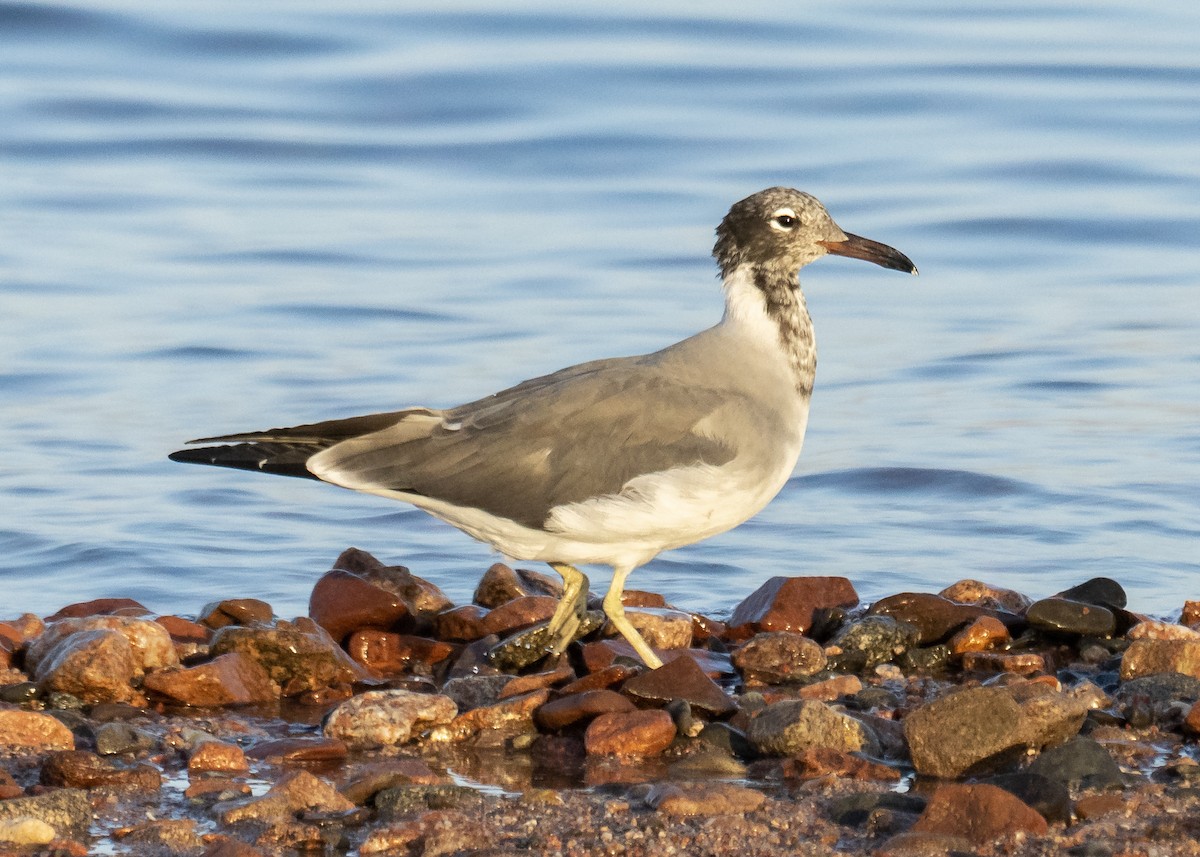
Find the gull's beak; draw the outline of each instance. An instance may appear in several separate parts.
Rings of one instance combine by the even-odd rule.
[[[909,258],[897,250],[887,245],[846,232],[844,241],[818,241],[832,254],[869,261],[886,268],[910,273],[914,275],[918,273],[916,267]]]

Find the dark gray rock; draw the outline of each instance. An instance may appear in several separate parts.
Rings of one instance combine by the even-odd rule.
[[[1111,610],[1103,606],[1061,597],[1052,597],[1035,602],[1027,611],[1026,619],[1033,628],[1049,633],[1077,636],[1108,636],[1116,631],[1116,618]]]
[[[1045,751],[1028,768],[1028,773],[1040,775],[1054,781],[1060,782],[1070,789],[1108,788],[1125,785],[1126,778],[1110,754],[1097,742],[1087,737],[1077,737],[1059,746]]]

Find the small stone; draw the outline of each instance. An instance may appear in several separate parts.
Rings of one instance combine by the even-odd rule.
[[[342,641],[354,631],[367,628],[385,631],[405,629],[411,622],[406,604],[396,595],[375,585],[348,571],[333,569],[322,576],[315,585],[309,598],[308,616],[326,630],[335,641]]]
[[[189,756],[187,766],[189,773],[245,773],[249,768],[244,751],[236,745],[219,740],[203,741],[195,747]]]
[[[960,656],[969,652],[984,652],[1002,645],[1011,639],[1008,629],[1000,620],[992,616],[980,616],[954,635],[948,642],[952,654]]]
[[[765,796],[757,790],[728,783],[687,783],[681,784],[665,783],[653,786],[646,798],[646,803],[661,814],[673,817],[704,817],[728,814],[742,815],[757,810],[765,800]]]
[[[212,641],[211,651],[214,657],[233,652],[239,652],[259,664],[271,679],[280,686],[284,696],[292,696],[341,684],[349,684],[363,676],[362,670],[329,636],[322,628],[310,619],[300,618],[292,622],[279,621],[274,627],[263,626],[249,627],[233,625],[220,629]]]
[[[52,752],[43,763],[40,775],[41,782],[45,785],[63,788],[78,788],[87,789],[102,787],[152,792],[161,789],[161,775],[155,767],[142,763],[128,767],[86,751],[69,750]]]
[[[692,645],[694,623],[691,614],[676,609],[645,606],[627,608],[626,617],[647,643],[654,649],[686,649]],[[606,635],[617,636],[617,630],[609,623],[606,627]]]
[[[999,837],[1020,832],[1038,836],[1048,833],[1048,824],[1041,815],[1012,794],[995,786],[984,784],[947,784],[939,787],[931,797],[924,812],[912,828],[913,832],[941,834],[964,837],[976,844],[989,844]]]
[[[46,622],[50,623],[64,618],[75,618],[105,615],[144,616],[151,612],[141,603],[129,598],[102,598],[73,604],[64,607],[51,616],[47,617]]]
[[[201,610],[196,622],[212,629],[218,629],[234,625],[252,626],[257,625],[269,625],[274,619],[273,610],[269,604],[257,599],[244,598],[242,599],[227,599],[207,604]]]
[[[537,724],[546,730],[558,730],[583,720],[589,720],[603,713],[632,711],[636,708],[628,698],[612,690],[598,689],[564,696],[541,706],[535,716]]]
[[[1184,721],[1184,727],[1185,731],[1192,735],[1196,735],[1200,734],[1200,702],[1194,702],[1190,707]]]
[[[859,672],[890,662],[916,644],[918,633],[913,626],[885,615],[870,615],[854,621],[842,627],[826,647],[828,667],[836,671]]]
[[[1159,621],[1148,619],[1143,619],[1127,631],[1125,635],[1126,639],[1133,640],[1147,639],[1152,640],[1200,640],[1200,631],[1180,624]]]
[[[879,810],[914,815],[923,812],[927,805],[926,800],[918,795],[886,792],[862,792],[833,798],[829,805],[830,817],[839,825],[855,827],[863,827]]]
[[[472,604],[448,609],[434,616],[434,633],[439,640],[457,642],[470,642],[487,636],[483,624],[489,611],[482,607]]]
[[[158,745],[158,739],[150,733],[124,722],[106,722],[96,726],[94,733],[96,752],[101,755],[114,755],[150,751]]]
[[[885,615],[909,624],[916,628],[919,634],[916,644],[924,646],[944,641],[954,632],[983,615],[983,609],[972,605],[960,604],[939,596],[926,593],[900,593],[877,601],[868,609],[868,615]]]
[[[200,646],[206,646],[212,635],[212,629],[191,620],[175,615],[157,616],[153,621],[163,626],[176,644],[178,649],[179,644],[192,644]]]
[[[46,824],[55,830],[58,837],[81,838],[85,836],[92,821],[92,804],[85,790],[70,788],[63,788],[32,796],[19,797],[0,802],[0,824],[25,819],[33,819]]]
[[[556,600],[562,595],[562,582],[548,575],[528,570],[515,570],[502,563],[496,563],[487,569],[476,588],[472,600],[476,604],[489,609],[495,608],[516,598],[530,596],[548,596]]]
[[[495,634],[502,637],[513,632],[527,628],[538,623],[548,621],[553,614],[557,605],[556,599],[548,596],[523,596],[512,600],[492,610],[483,618],[482,627],[484,635]]]
[[[823,670],[826,665],[825,653],[819,644],[799,633],[782,631],[757,634],[732,653],[732,662],[742,675],[745,681],[766,684],[778,684],[807,677]]]
[[[419,694],[401,690],[370,691],[353,697],[335,708],[326,719],[324,730],[327,736],[341,739],[349,746],[359,748],[382,747],[407,743],[425,729],[452,721],[458,710],[451,698],[440,695]]]
[[[56,656],[56,651],[70,636],[84,632],[108,630],[119,632],[128,642],[136,675],[140,676],[144,671],[177,665],[179,661],[172,641],[166,629],[156,622],[145,619],[112,615],[60,619],[47,625],[42,635],[30,643],[25,656],[25,668],[36,674],[45,661]]]
[[[342,796],[331,784],[303,770],[287,772],[261,797],[219,808],[217,812],[220,821],[225,824],[234,824],[246,821],[274,822],[291,821],[298,812],[307,810],[329,813],[343,813],[355,810],[355,805]]]
[[[496,675],[475,675],[459,676],[449,680],[441,687],[441,693],[451,699],[460,711],[491,705],[499,700],[504,690],[513,679],[508,675],[498,674]]]
[[[117,630],[100,628],[71,634],[58,640],[58,644],[47,651],[38,664],[34,675],[44,692],[68,693],[88,702],[109,701],[126,701],[134,698],[132,682],[139,672],[128,639]]]
[[[1072,807],[1069,791],[1063,783],[1038,774],[1025,771],[1019,771],[1014,773],[1002,774],[987,779],[988,784],[1003,788],[1040,813],[1049,823],[1069,823],[1071,819]]]
[[[1122,813],[1130,808],[1129,798],[1120,794],[1102,793],[1083,796],[1074,803],[1074,811],[1078,818],[1084,821],[1092,820],[1111,813]]]
[[[1200,640],[1154,639],[1137,639],[1125,650],[1121,663],[1121,679],[1126,680],[1162,673],[1178,673],[1200,679]]]
[[[800,699],[818,700],[824,702],[830,702],[845,697],[853,696],[861,691],[864,685],[857,675],[836,675],[824,680],[800,687],[798,691]]]
[[[815,614],[822,609],[854,607],[859,603],[858,596],[849,580],[841,577],[772,577],[736,606],[729,621],[729,635],[735,639],[744,639],[764,631],[790,631],[804,633],[812,627]]]
[[[745,735],[758,752],[765,755],[791,756],[813,747],[826,747],[849,752],[863,751],[872,752],[877,742],[861,722],[820,702],[809,700],[783,700],[769,705],[750,721]]]
[[[230,837],[215,834],[205,838],[208,846],[200,857],[268,857],[267,852]]]
[[[678,699],[685,700],[693,707],[714,715],[728,714],[736,709],[736,702],[707,676],[699,665],[689,657],[679,657],[654,670],[649,670],[626,681],[622,689],[625,694],[640,701],[663,704]]]
[[[356,768],[348,774],[340,790],[342,795],[357,805],[365,806],[381,791],[399,786],[416,785],[434,785],[442,783],[441,778],[433,772],[425,761],[419,758],[407,758],[407,757],[374,761]]]
[[[520,695],[530,691],[548,688],[575,678],[575,672],[564,659],[559,667],[542,672],[516,677],[503,686],[498,698],[502,699],[507,697]]]
[[[351,572],[373,584],[398,596],[403,600],[409,611],[420,623],[427,624],[437,614],[453,606],[449,598],[434,584],[416,576],[403,566],[386,566],[367,552],[352,547],[340,554],[332,568]]]
[[[1063,783],[1070,789],[1099,789],[1124,785],[1125,778],[1118,765],[1103,746],[1091,738],[1077,737],[1064,744],[1042,752],[1027,769],[1029,773],[1041,775],[1050,780]]]
[[[1181,613],[1180,623],[1185,626],[1192,627],[1200,624],[1200,601],[1189,600],[1184,603]]]
[[[615,664],[585,675],[563,686],[560,691],[565,695],[583,692],[589,690],[608,688],[620,685],[625,681],[641,672],[639,668],[630,664]]]
[[[57,833],[53,827],[41,820],[30,818],[0,820],[0,843],[5,845],[26,846],[46,845],[57,839]]]
[[[135,845],[142,846],[150,853],[178,854],[183,853],[200,853],[205,845],[198,832],[196,822],[189,819],[169,819],[167,820],[153,820],[114,830],[112,837],[127,846]]]
[[[39,753],[51,750],[70,750],[75,748],[75,739],[72,731],[58,719],[48,714],[17,709],[0,709],[0,747],[7,751],[27,751]]]
[[[1059,593],[1057,597],[1085,603],[1113,608],[1122,609],[1127,606],[1127,596],[1120,584],[1109,578],[1100,577],[1092,579]]]
[[[147,675],[143,683],[146,690],[184,705],[200,707],[211,707],[231,705],[248,705],[272,702],[280,698],[280,688],[269,676],[263,666],[243,652],[232,651],[215,658],[210,662],[191,667],[172,670],[161,670]]]
[[[958,690],[927,703],[911,713],[904,719],[904,733],[909,745],[914,766],[920,774],[946,778],[959,777],[983,762],[1022,745],[1023,737],[1015,726],[1021,721],[1022,711],[1011,695],[999,688],[974,687]]]
[[[783,776],[788,779],[807,780],[829,775],[845,779],[865,781],[898,782],[901,778],[900,771],[887,765],[869,760],[842,750],[826,747],[808,747],[783,762]]]
[[[1116,630],[1116,618],[1111,610],[1105,607],[1090,603],[1059,597],[1052,597],[1035,602],[1026,613],[1026,619],[1032,627],[1043,631],[1064,635],[1105,637],[1111,635]]]
[[[587,728],[584,738],[586,753],[595,756],[651,756],[659,754],[668,747],[675,738],[676,728],[668,713],[661,710],[614,712],[602,714],[595,718]]]
[[[314,764],[338,762],[348,757],[348,749],[345,743],[338,738],[316,737],[294,737],[268,740],[257,743],[246,753],[248,757],[280,765]]]
[[[514,733],[535,732],[533,723],[534,713],[549,699],[549,690],[540,689],[519,696],[504,698],[490,705],[473,708],[458,715],[448,724],[435,726],[430,732],[430,741],[459,741],[486,733],[487,740],[492,743]]]
[[[998,673],[1012,673],[1016,675],[1030,675],[1046,671],[1047,667],[1043,656],[1034,652],[988,652],[968,651],[962,655],[962,668],[967,671]]]
[[[997,587],[973,579],[963,579],[937,593],[942,597],[955,602],[974,605],[990,609],[1003,611],[1016,615],[1023,615],[1032,603],[1030,598],[1013,590]]]

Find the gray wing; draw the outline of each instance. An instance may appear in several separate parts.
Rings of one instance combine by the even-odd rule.
[[[650,356],[596,361],[526,382],[492,396],[448,410],[404,413],[390,426],[332,444],[307,465],[322,479],[360,490],[389,490],[421,495],[479,509],[531,526],[541,526],[553,507],[619,491],[626,482],[638,475],[694,464],[722,465],[737,452],[723,440],[704,434],[704,424],[715,412],[729,408],[728,393],[670,381]]]

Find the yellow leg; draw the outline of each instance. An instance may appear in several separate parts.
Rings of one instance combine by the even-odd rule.
[[[573,641],[587,611],[588,578],[574,566],[564,563],[552,562],[548,564],[562,576],[564,582],[563,593],[548,626],[548,632],[551,640],[550,649],[551,654],[560,654]]]
[[[634,649],[646,665],[652,670],[662,666],[662,662],[626,617],[621,598],[624,583],[633,568],[614,568],[612,582],[603,602],[603,609],[610,622]]]

